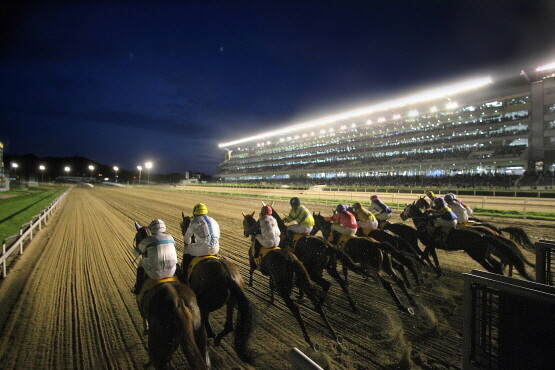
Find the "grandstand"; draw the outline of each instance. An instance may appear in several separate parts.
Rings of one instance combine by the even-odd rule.
[[[360,180],[371,177],[424,176],[437,177],[461,175],[506,175],[521,176],[528,170],[555,171],[555,63],[512,77],[496,80],[490,77],[471,80],[448,85],[315,120],[300,123],[245,138],[219,144],[219,148],[226,149],[224,162],[220,164],[218,176],[230,182],[281,182],[326,183],[343,179]]]

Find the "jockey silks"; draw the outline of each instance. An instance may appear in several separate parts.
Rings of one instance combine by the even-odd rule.
[[[156,280],[168,277],[173,276],[176,270],[177,256],[174,239],[169,234],[158,233],[144,238],[137,247],[144,256],[140,263],[149,277]]]
[[[186,246],[184,253],[196,256],[200,256],[210,254],[217,254],[219,251],[220,228],[217,222],[212,218],[206,215],[200,215],[194,217],[184,236],[184,242]],[[193,235],[195,238],[195,242],[191,244]]]

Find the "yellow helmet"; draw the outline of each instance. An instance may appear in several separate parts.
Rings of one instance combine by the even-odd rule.
[[[195,205],[193,211],[193,215],[206,215],[208,212],[208,210],[205,204],[201,203],[199,203]]]
[[[430,199],[432,199],[436,197],[436,195],[431,191],[427,191],[426,194]]]
[[[359,202],[357,202],[353,204],[353,208],[354,210],[358,210],[362,209],[362,204]]]

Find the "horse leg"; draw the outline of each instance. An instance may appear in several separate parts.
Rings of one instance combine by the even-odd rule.
[[[430,266],[436,271],[436,275],[438,278],[444,275],[440,267],[438,258],[436,250],[434,246],[426,246],[425,250],[424,251],[424,255],[429,263],[430,261]],[[434,267],[428,257],[430,253],[434,261],[435,265]]]
[[[269,281],[270,299],[270,305],[273,305],[274,301],[274,282],[271,276],[269,277]]]
[[[384,262],[382,266],[384,272],[386,272],[403,292],[413,307],[418,305],[408,291],[404,281],[398,275],[396,271],[392,268],[391,257],[387,255],[384,255]],[[411,309],[409,306],[409,310]]]
[[[338,342],[340,342],[340,339],[331,325],[319,300],[313,298],[309,296],[310,297],[312,302],[315,309],[319,314],[324,322],[333,339]]]
[[[204,311],[202,311],[201,314],[201,319],[206,331],[208,339],[209,338],[214,338],[215,336],[214,332],[213,331],[209,322],[209,313]]]
[[[409,280],[408,279],[404,265],[399,262],[395,261],[392,261],[392,268],[396,271],[400,273],[404,282],[405,285],[410,289],[412,289],[412,287]],[[417,279],[417,283],[418,285],[418,281]]]
[[[312,347],[313,347],[313,343],[312,343],[307,331],[303,320],[300,314],[299,308],[298,307],[293,301],[290,296],[282,292],[280,295],[284,301],[286,305],[290,310],[293,315],[297,321],[300,327],[303,334],[303,336],[306,342]]]
[[[394,290],[391,284],[384,278],[382,274],[384,273],[382,269],[376,273],[377,278],[380,282],[385,290],[389,293],[392,298],[400,311],[408,313],[411,315],[414,315],[414,310],[410,307],[404,307],[401,302]]]
[[[214,340],[214,344],[215,346],[219,346],[222,338],[226,336],[228,333],[232,332],[234,328],[233,325],[233,314],[235,306],[235,300],[231,299],[227,302],[226,312],[227,310],[226,321],[223,330],[218,334]]]
[[[350,306],[353,312],[358,313],[358,310],[356,306],[349,293],[348,286],[348,285],[345,280],[341,278],[341,276],[336,269],[337,268],[329,268],[325,270],[339,283],[339,284],[343,291],[347,297]]]
[[[253,285],[253,277],[254,273],[257,268],[257,266],[252,257],[250,257],[249,260],[250,267],[249,272],[249,286],[252,287]]]

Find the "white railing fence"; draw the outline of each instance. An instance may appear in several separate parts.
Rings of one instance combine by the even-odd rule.
[[[31,221],[21,226],[18,235],[11,236],[3,240],[2,245],[2,252],[0,256],[0,264],[2,267],[2,277],[5,278],[7,274],[7,269],[8,259],[15,251],[19,250],[19,254],[23,253],[25,244],[33,239],[34,234],[38,233],[51,217],[53,213],[59,206],[69,191],[69,189],[58,197],[37,216],[33,217]],[[39,229],[36,233],[34,229]]]

